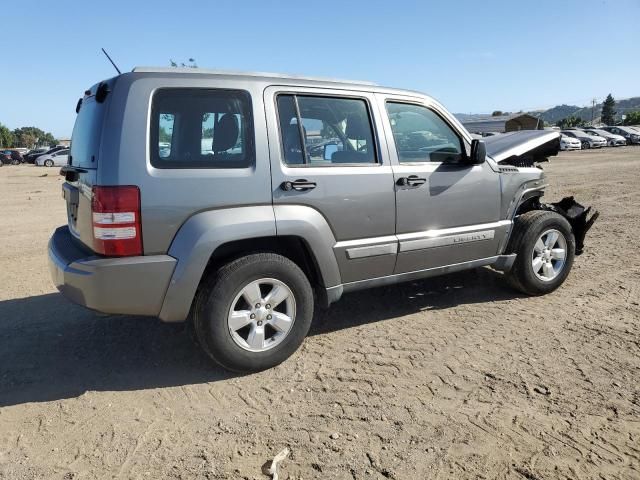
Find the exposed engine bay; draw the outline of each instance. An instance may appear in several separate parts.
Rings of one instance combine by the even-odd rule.
[[[566,197],[558,202],[548,204],[540,202],[540,197],[536,196],[527,201],[519,210],[519,214],[534,210],[544,210],[556,212],[566,218],[572,228],[575,239],[575,255],[579,255],[583,253],[585,236],[596,220],[599,216],[599,212],[590,207],[586,207],[575,201],[573,196]]]

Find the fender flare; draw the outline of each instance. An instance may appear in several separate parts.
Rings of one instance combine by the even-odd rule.
[[[170,247],[168,254],[176,259],[177,263],[167,290],[159,316],[163,322],[181,322],[187,318],[198,286],[211,256],[218,247],[230,241],[276,235],[275,220],[272,205],[263,205],[206,211],[192,216],[181,226]]]
[[[168,252],[177,262],[158,317],[165,322],[181,322],[187,319],[196,292],[208,263],[216,249],[230,242],[254,238],[275,237],[284,235],[298,237],[305,242],[314,257],[320,280],[325,288],[341,284],[340,275],[333,248],[336,242],[333,233],[323,216],[313,208],[297,205],[261,205],[206,211],[193,215],[181,227],[175,237]]]

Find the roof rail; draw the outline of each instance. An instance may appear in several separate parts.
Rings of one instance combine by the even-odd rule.
[[[143,66],[135,67],[131,72],[142,73],[178,73],[199,74],[210,75],[233,76],[264,77],[262,78],[279,78],[295,80],[312,81],[352,84],[378,86],[374,82],[317,77],[311,77],[276,73],[235,71],[184,67],[150,67]]]

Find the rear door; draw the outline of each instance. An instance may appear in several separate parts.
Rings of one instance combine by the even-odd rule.
[[[273,205],[294,205],[315,210],[321,214],[330,226],[336,241],[333,246],[343,283],[388,275],[393,272],[396,257],[397,243],[395,236],[395,198],[392,172],[383,135],[378,135],[382,128],[379,113],[376,109],[374,95],[370,93],[317,88],[285,87],[267,87],[264,96],[267,115],[272,176]]]
[[[64,163],[69,165],[75,169],[67,174],[66,181],[63,185],[63,193],[67,206],[68,225],[72,234],[90,248],[93,241],[93,226],[91,213],[92,187],[97,182],[97,172],[99,160],[100,144],[104,120],[110,99],[110,95],[101,103],[95,100],[95,86],[91,94],[84,97],[81,101],[73,131],[71,146],[68,152],[69,157],[64,158]],[[58,162],[58,157],[53,157],[54,161]],[[60,153],[55,151],[54,155]]]
[[[500,222],[500,194],[499,175],[486,162],[481,165],[469,165],[465,160],[470,151],[470,145],[439,105],[417,98],[388,95],[378,95],[381,107],[385,109],[385,127],[393,162],[397,212],[397,233],[399,249],[395,273],[403,273],[440,267],[482,259],[496,255],[509,222]]]

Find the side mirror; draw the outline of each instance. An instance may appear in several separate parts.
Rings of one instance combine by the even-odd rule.
[[[332,159],[333,154],[338,151],[338,145],[336,144],[325,144],[324,147],[323,152],[323,156],[324,160],[331,161]]]
[[[484,163],[486,159],[486,147],[484,142],[478,139],[473,139],[471,145],[471,150],[470,163],[473,165],[479,165]]]

